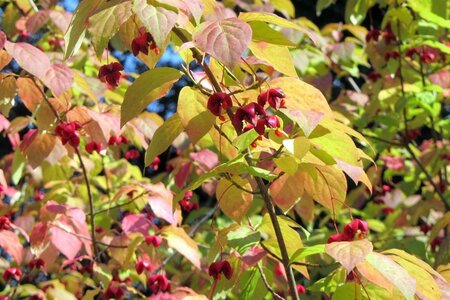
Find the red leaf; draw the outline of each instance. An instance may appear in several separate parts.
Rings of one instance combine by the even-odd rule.
[[[12,232],[13,231],[5,230],[1,230],[0,233],[0,247],[4,249],[7,253],[13,257],[16,262],[20,265],[22,261],[23,252],[23,248],[17,235]]]
[[[204,149],[197,152],[193,153],[190,154],[191,159],[192,159],[200,164],[204,170],[208,171],[212,169],[219,164],[218,155],[212,151],[207,149]]]
[[[127,233],[138,232],[144,234],[142,235],[147,235],[150,227],[151,223],[144,214],[132,214],[124,217],[122,221],[122,227],[123,231]]]

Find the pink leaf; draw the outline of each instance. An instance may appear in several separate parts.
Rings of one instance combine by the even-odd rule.
[[[353,181],[357,186],[358,183],[360,178],[364,171],[362,167],[356,166],[354,166],[343,161],[336,159],[337,164],[339,168],[347,174]]]
[[[60,64],[52,64],[46,54],[37,48],[27,43],[12,43],[7,41],[5,44],[5,48],[10,55],[13,56],[16,61],[23,69],[42,80],[46,86],[47,86],[51,89],[55,96],[59,96],[64,92],[70,88],[73,81],[73,72],[67,67]]]
[[[27,19],[26,24],[25,22],[26,30],[31,33],[35,33],[40,30],[44,24],[48,22],[49,16],[49,12],[46,10],[40,10]]]
[[[45,85],[51,89],[55,96],[59,96],[69,89],[71,87],[73,80],[73,74],[71,70],[66,66],[62,64],[54,64],[49,68],[47,69],[44,75],[41,79]]]
[[[150,184],[146,185],[150,192],[148,199],[148,202],[156,216],[165,220],[171,224],[174,225],[178,224],[179,218],[176,213],[173,212],[173,195],[170,190],[166,189],[163,183],[159,183],[155,184]]]
[[[48,57],[42,51],[30,44],[26,43],[12,43],[8,41],[5,44],[5,48],[9,54],[10,54],[23,69],[39,78],[42,78],[46,72],[51,66],[51,63]]]
[[[12,256],[15,261],[20,265],[22,261],[23,252],[23,248],[17,235],[15,234],[11,231],[5,230],[1,230],[0,233],[0,247],[4,249],[10,256]]]
[[[204,149],[197,152],[193,153],[190,154],[191,159],[192,159],[200,164],[204,170],[208,171],[212,169],[219,164],[218,155],[212,151],[208,149]]]
[[[342,265],[346,269],[348,274],[354,267],[360,263],[371,253],[372,253],[373,247],[372,243],[366,239],[348,242],[336,242],[325,245],[325,249],[326,253],[332,257]]]
[[[72,14],[68,12],[64,11],[51,10],[49,13],[50,18],[55,25],[61,30],[61,32],[65,33],[69,27],[72,18]]]
[[[82,244],[79,238],[74,235],[75,231],[73,227],[69,225],[64,223],[58,222],[55,226],[51,226],[49,230],[50,234],[50,240],[53,245],[64,255],[69,259],[74,259],[80,250],[81,250]]]
[[[147,235],[150,227],[151,223],[144,214],[132,214],[124,217],[122,221],[122,227],[123,231],[127,233],[138,232],[144,234],[142,235]]]
[[[252,29],[247,23],[237,18],[228,18],[228,19],[217,21],[210,21],[202,23],[193,35],[193,41],[200,49],[209,54],[210,54],[227,66],[231,68],[240,60],[242,54],[247,48],[252,36]]]

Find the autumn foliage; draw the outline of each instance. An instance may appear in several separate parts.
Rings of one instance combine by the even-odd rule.
[[[0,299],[424,299],[450,299],[450,196],[449,185],[450,87],[450,11],[446,0],[348,0],[341,21],[320,26],[304,17],[289,0],[249,1],[180,0],[81,0],[73,13],[53,1],[0,0],[0,139]],[[334,9],[334,1],[316,1],[317,15]],[[167,56],[180,60],[178,65],[164,66]],[[164,107],[166,113],[156,113],[155,107]]]

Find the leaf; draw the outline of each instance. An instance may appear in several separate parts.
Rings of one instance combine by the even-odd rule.
[[[325,245],[325,252],[332,257],[342,265],[347,271],[347,273],[351,272],[355,267],[365,259],[367,255],[371,253],[373,249],[372,243],[366,239],[361,239],[363,240],[359,240],[348,242],[336,242]]]
[[[0,230],[0,247],[4,249],[16,262],[19,266],[21,264],[23,255],[23,248],[18,237],[14,232],[7,230]]]
[[[148,31],[152,36],[157,46],[161,48],[165,45],[167,37],[176,23],[177,18],[177,14],[174,12],[161,7],[155,7],[147,3],[147,0],[134,0],[133,7],[132,9]]]
[[[438,235],[441,230],[450,224],[450,212],[446,212],[436,223],[433,227],[430,234],[429,241],[431,241]]]
[[[38,87],[37,88],[32,79],[23,77],[19,77],[17,80],[18,90],[18,94],[25,106],[30,112],[34,112],[36,106],[40,104],[43,99],[41,92]]]
[[[82,43],[85,36],[87,25],[87,21],[91,13],[103,0],[92,0],[90,1],[81,1],[78,6],[72,18],[71,22],[67,31],[64,36],[66,48],[65,46],[64,60],[68,58],[78,51]]]
[[[271,193],[272,199],[277,206],[281,208],[283,212],[287,212],[289,210],[302,198],[304,191],[302,181],[302,177],[297,174],[293,175],[285,174],[271,184],[269,188]]]
[[[236,186],[230,181],[224,178],[219,181],[216,190],[216,195],[219,205],[219,206],[224,213],[226,215],[238,223],[240,223],[241,219],[245,216],[251,205],[253,200],[253,194],[244,191]],[[252,188],[250,184],[247,179],[243,179],[238,176],[233,176],[232,179],[238,186],[244,189],[252,191]]]
[[[289,40],[280,32],[274,29],[264,22],[258,21],[253,21],[248,23],[251,27],[253,33],[252,40],[258,42],[263,42],[293,47],[296,45]]]
[[[287,115],[287,116],[298,124],[302,130],[305,136],[308,137],[314,130],[320,122],[324,114],[322,112],[314,111],[310,111],[290,110],[282,109],[282,112]]]
[[[322,166],[306,167],[302,166],[303,170],[304,180],[303,182],[305,191],[316,201],[325,207],[333,211],[335,211],[339,209],[345,201],[347,188],[345,176],[339,169],[334,166]]]
[[[444,18],[436,14],[431,11],[431,7],[432,1],[416,0],[407,0],[408,5],[417,13],[424,19],[441,27],[450,29],[450,20]]]
[[[293,4],[290,0],[271,0],[272,5],[273,5],[276,10],[281,12],[286,15],[293,18],[295,17],[295,8]]]
[[[305,137],[298,137],[294,139],[287,139],[283,140],[283,144],[287,151],[289,152],[300,161],[309,151],[311,144],[309,140]]]
[[[145,236],[147,235],[151,225],[151,223],[145,214],[130,214],[125,216],[122,220],[121,226],[122,230],[126,233],[132,233],[137,232],[141,233]]]
[[[56,222],[58,223],[54,224],[58,226],[51,226],[49,229],[50,236],[50,240],[55,247],[64,255],[70,260],[75,258],[77,254],[81,249],[82,243],[79,238],[74,235],[76,232],[73,227],[66,223]],[[64,230],[60,228],[66,229]]]
[[[172,86],[182,75],[180,71],[173,68],[164,67],[160,68],[152,69],[141,74],[126,91],[123,102],[121,106],[121,128],[130,120],[135,117],[140,113],[152,102],[166,95]]]
[[[184,128],[186,131],[192,143],[195,144],[205,135],[209,132],[215,122],[215,117],[205,106],[207,101],[206,97],[197,90],[190,87],[184,87],[179,94],[178,100],[177,111]]]
[[[6,42],[5,48],[8,52],[24,70],[40,79],[45,85],[51,89],[54,95],[58,97],[71,87],[73,79],[73,73],[67,66],[60,64],[52,64],[46,54],[37,48],[27,43],[16,43]]]
[[[1,70],[11,62],[12,58],[8,53],[7,51],[3,50],[0,47],[0,70]]]
[[[381,273],[365,260],[364,261],[358,264],[357,267],[358,270],[366,279],[375,284],[386,289],[387,290],[392,293],[393,287],[392,283],[384,277]]]
[[[286,245],[286,249],[289,257],[292,257],[299,249],[303,248],[303,244],[300,235],[296,230],[292,228],[292,222],[280,217],[277,217],[284,240]],[[274,228],[271,221],[268,212],[263,217],[261,224],[258,229],[261,233],[263,239],[262,243],[271,253],[268,254],[275,255],[279,259],[282,257],[281,254]],[[294,264],[293,268],[300,272],[309,280],[309,275],[307,270],[305,266],[295,265]]]
[[[177,212],[173,212],[173,196],[172,192],[165,187],[162,182],[154,184],[146,184],[145,186],[149,193],[148,198],[148,202],[152,210],[156,216],[163,219],[172,225],[176,225],[181,219]]]
[[[55,146],[56,140],[56,136],[48,134],[43,133],[38,135],[33,139],[31,143],[24,151],[25,156],[26,156],[29,163],[33,169],[34,169],[41,165],[44,160],[49,157],[50,154],[53,150]]]
[[[238,63],[242,54],[247,48],[251,40],[252,34],[252,29],[247,23],[237,18],[229,18],[222,20],[204,22],[197,27],[193,34],[192,38],[195,45],[200,49],[216,58],[220,62],[232,69],[234,65]]]
[[[257,58],[266,62],[272,66],[276,70],[288,76],[297,77],[297,72],[294,66],[293,60],[288,48],[285,46],[271,44],[264,42],[250,42],[249,48],[252,52]]]
[[[173,226],[164,226],[161,231],[164,237],[168,242],[169,247],[173,248],[180,253],[190,261],[193,265],[199,269],[201,265],[200,260],[200,256],[199,252],[198,247],[195,241],[187,235],[187,234],[182,228]]]
[[[2,31],[0,29],[0,49],[3,49],[5,44],[7,40],[6,34]]]
[[[183,127],[179,115],[176,113],[168,119],[156,130],[152,140],[146,152],[145,160],[145,164],[148,165],[152,162],[154,158],[165,151],[172,143],[176,138],[183,130]]]
[[[252,129],[245,132],[238,136],[234,139],[233,144],[241,153],[244,151],[258,138],[259,134],[253,129]]]
[[[102,54],[107,46],[109,41],[119,30],[120,26],[128,20],[132,16],[131,5],[131,1],[115,0],[109,2],[97,12],[89,18],[90,25],[88,29],[92,36],[92,41],[97,57],[101,58]]]
[[[259,12],[247,12],[239,14],[239,19],[248,22],[256,21],[260,21],[276,25],[283,27],[294,29],[301,32],[305,34],[317,45],[318,43],[317,38],[306,29],[302,27],[295,23],[271,13]]]
[[[320,245],[316,245],[302,248],[299,249],[294,253],[290,259],[290,264],[301,261],[308,256],[325,253],[325,244],[318,244]]]
[[[304,112],[312,112],[322,113],[324,117],[334,119],[333,113],[330,108],[327,101],[321,92],[316,88],[311,85],[304,82],[297,78],[289,77],[281,77],[269,82],[270,86],[274,88],[281,88],[286,96],[284,100],[288,109],[297,110]]]
[[[416,290],[416,280],[409,275],[407,271],[397,264],[391,259],[385,255],[373,252],[366,256],[366,261],[373,267],[378,271],[390,282],[405,296],[406,300],[413,300]]]

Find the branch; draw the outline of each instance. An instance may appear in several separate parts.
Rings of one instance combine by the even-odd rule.
[[[91,241],[94,241],[89,237],[79,234],[72,232],[62,227],[57,226],[55,225],[51,225],[66,232],[72,235],[81,239],[82,239],[93,242]],[[124,245],[113,245],[101,242],[102,241],[96,241],[97,245],[98,244],[112,248],[128,248],[128,246]]]
[[[87,189],[89,201],[90,221],[91,229],[91,233],[93,245],[94,253],[94,260],[98,258],[97,239],[96,241],[95,230],[95,219],[93,197],[90,185],[86,168],[82,159],[81,154],[77,146],[75,149],[77,157],[78,157],[84,178]]]
[[[150,192],[148,191],[146,191],[139,194],[139,195],[126,202],[115,205],[104,209],[99,210],[93,213],[93,215],[101,214],[102,213],[108,211],[112,209],[119,208],[125,206],[126,206],[132,203],[141,197]],[[91,215],[91,213],[87,214],[90,215]]]
[[[274,299],[281,300],[285,300],[285,298],[276,293],[270,285],[268,281],[260,264],[258,262],[257,267],[259,271],[264,284],[269,292],[273,295]]]

